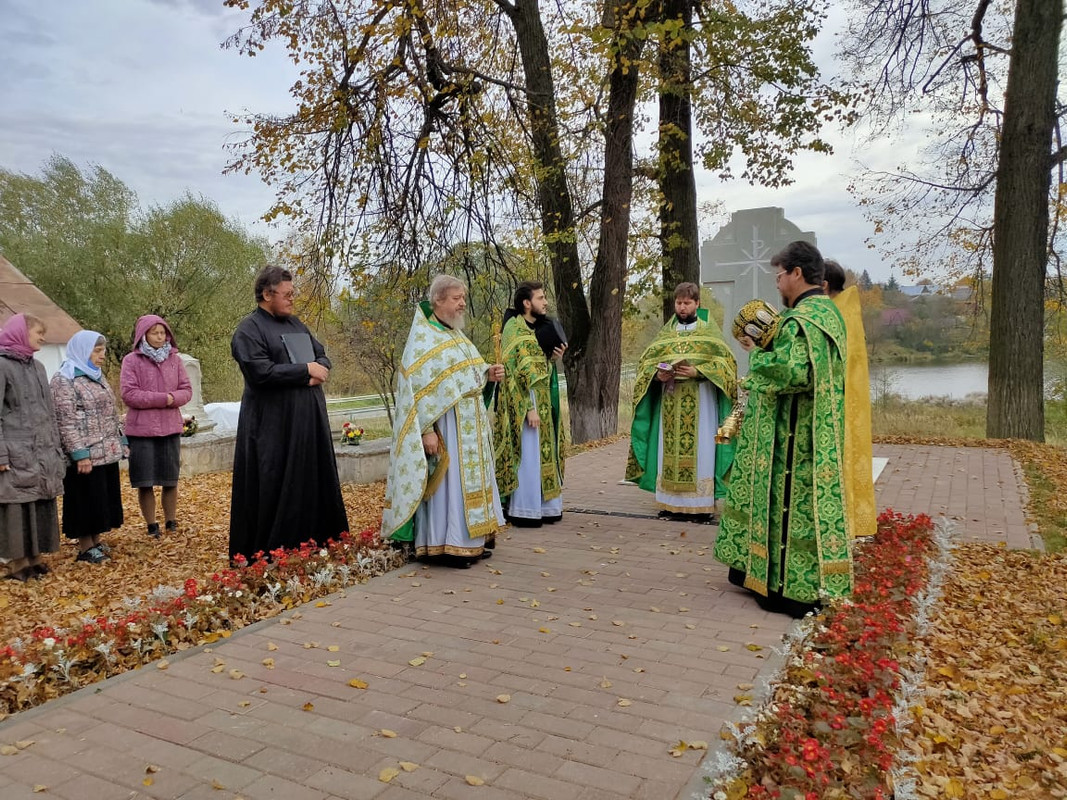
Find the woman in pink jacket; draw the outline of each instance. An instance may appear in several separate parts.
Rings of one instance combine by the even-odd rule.
[[[121,368],[121,397],[128,409],[125,430],[129,443],[129,474],[131,486],[138,489],[139,503],[150,536],[159,537],[160,528],[156,518],[155,486],[161,486],[161,501],[167,532],[177,531],[176,516],[180,462],[180,440],[184,420],[179,408],[191,399],[191,384],[179,356],[172,332],[166,322],[157,315],[144,315],[137,320],[131,352],[124,357]]]

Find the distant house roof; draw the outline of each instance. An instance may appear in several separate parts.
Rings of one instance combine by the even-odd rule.
[[[28,313],[43,320],[47,328],[45,341],[49,344],[66,344],[73,334],[82,330],[82,326],[54,302],[6,259],[0,255],[0,326],[16,313]]]
[[[899,286],[899,291],[906,296],[915,297],[922,295],[931,294],[935,294],[938,288],[931,284],[919,284],[921,285],[903,286]]]
[[[902,308],[888,308],[882,310],[881,319],[883,324],[887,326],[896,326],[901,325],[909,321],[912,317],[912,313],[910,309]]]

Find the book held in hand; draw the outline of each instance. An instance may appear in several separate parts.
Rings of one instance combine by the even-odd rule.
[[[294,364],[307,364],[315,361],[315,356],[311,338],[309,334],[305,333],[290,333],[280,335],[290,359],[290,362]]]

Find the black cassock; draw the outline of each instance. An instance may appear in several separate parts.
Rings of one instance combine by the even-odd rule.
[[[245,388],[242,398],[234,458],[229,548],[231,557],[240,553],[251,560],[256,552],[296,546],[310,539],[322,544],[349,528],[339,484],[334,448],[322,386],[308,386],[309,375],[306,363],[291,363],[282,335],[305,334],[311,339],[315,361],[330,369],[323,345],[312,337],[307,327],[295,317],[276,317],[259,307],[240,322],[232,338],[231,351],[244,376]]]

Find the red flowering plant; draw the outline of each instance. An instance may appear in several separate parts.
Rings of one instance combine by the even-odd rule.
[[[915,647],[919,606],[927,609],[931,560],[936,548],[933,523],[928,516],[904,516],[888,510],[879,517],[876,537],[857,547],[853,598],[830,603],[819,616],[803,623],[787,648],[786,660],[765,704],[752,719],[736,725],[728,724],[723,733],[732,752],[711,759],[706,768],[713,800],[821,800],[825,798],[864,798],[886,800],[893,796],[891,771],[898,742],[898,717],[904,695],[904,677],[916,656]]]
[[[0,649],[0,716],[37,705],[89,684],[195,646],[212,643],[257,620],[272,617],[289,608],[366,580],[406,563],[403,554],[384,545],[374,530],[355,535],[346,532],[322,545],[309,541],[296,548],[255,554],[251,561],[238,555],[233,566],[201,580],[188,578],[180,588],[159,586],[145,598],[126,598],[125,614],[84,618],[80,627],[60,630],[44,626]]]

